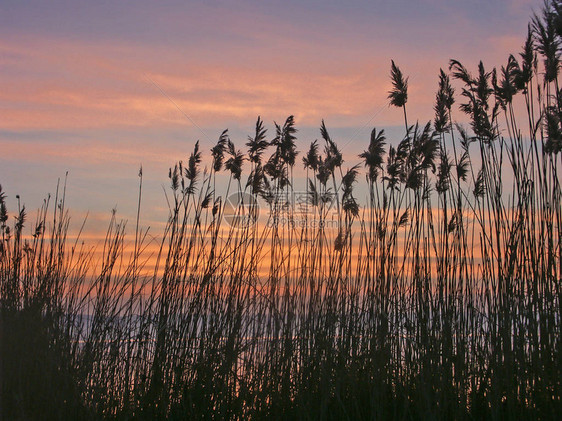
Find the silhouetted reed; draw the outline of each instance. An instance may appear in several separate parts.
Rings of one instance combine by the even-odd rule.
[[[300,191],[293,173],[298,158],[295,117],[275,125],[272,138],[259,116],[245,153],[237,149],[225,129],[211,151],[212,162],[206,168],[198,142],[187,161],[170,168],[169,213],[156,256],[147,255],[148,231],[139,228],[143,169],[139,173],[139,205],[132,249],[125,241],[126,224],[112,215],[99,262],[81,240],[67,241],[69,221],[63,190],[43,205],[29,234],[25,232],[27,210],[22,206],[15,211],[13,224],[0,189],[0,269],[2,361],[2,411],[5,419],[556,419],[562,412],[561,392],[562,366],[562,258],[562,193],[558,172],[562,164],[562,98],[558,86],[561,5],[548,2],[542,15],[534,16],[519,60],[511,54],[503,67],[489,71],[479,62],[475,76],[457,59],[439,73],[433,123],[408,125],[406,110],[408,79],[392,61],[390,103],[404,110],[405,133],[402,139],[388,139],[383,130],[373,129],[358,164],[345,170],[343,154],[322,120],[320,130],[324,148],[315,140],[302,158],[307,178]],[[455,99],[470,123],[470,130],[454,122]],[[364,174],[368,188],[365,199],[355,188]],[[223,171],[228,179],[226,194],[216,176]],[[305,201],[294,200],[302,192]]]

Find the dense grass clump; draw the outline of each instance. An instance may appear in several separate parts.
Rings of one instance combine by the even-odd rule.
[[[136,220],[133,246],[125,248],[125,224],[112,216],[99,263],[93,251],[79,241],[67,242],[69,218],[63,192],[56,194],[51,212],[47,199],[29,235],[25,234],[26,210],[20,206],[11,225],[4,195],[0,189],[0,282],[2,413],[6,419],[468,419],[556,419],[562,415],[562,258],[562,193],[558,173],[562,165],[562,95],[558,85],[562,17],[559,2],[547,3],[542,15],[533,17],[521,54],[509,57],[504,68],[487,71],[481,62],[474,75],[456,59],[439,75],[433,123],[407,125],[408,80],[392,61],[390,103],[404,111],[405,134],[402,139],[387,139],[383,130],[373,129],[360,158],[364,165],[345,169],[342,152],[322,121],[320,143],[314,141],[306,153],[297,152],[295,119],[291,116],[270,135],[259,117],[245,152],[236,148],[225,129],[211,153],[211,164],[204,168],[198,143],[188,160],[170,168],[169,215],[157,255],[147,256],[147,234]],[[303,163],[307,173],[306,187],[296,188],[292,170]],[[456,100],[470,121],[470,129],[453,123]],[[217,174],[228,176],[227,194],[219,194]],[[357,184],[365,176],[366,201],[360,200]],[[243,198],[232,203],[232,192]]]

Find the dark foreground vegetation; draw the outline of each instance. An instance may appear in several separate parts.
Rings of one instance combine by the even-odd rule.
[[[365,166],[345,169],[342,154],[322,122],[321,141],[298,155],[293,117],[268,135],[260,118],[244,152],[237,150],[225,131],[212,151],[211,165],[203,171],[198,144],[188,161],[170,169],[169,218],[157,255],[147,256],[148,233],[137,226],[127,250],[124,223],[111,219],[100,263],[81,241],[66,241],[69,221],[62,191],[39,211],[37,222],[28,229],[23,206],[11,221],[0,191],[1,399],[3,419],[338,419],[458,419],[559,419],[562,415],[562,258],[562,194],[558,173],[562,164],[562,94],[558,83],[562,34],[561,6],[555,1],[533,18],[521,54],[509,57],[504,67],[487,72],[481,62],[472,74],[457,60],[439,75],[433,123],[409,125],[407,113],[407,79],[392,62],[390,104],[403,109],[406,133],[403,139],[386,139],[383,131],[374,130],[361,158]],[[231,206],[214,188],[219,171],[229,176],[228,192],[243,191],[261,199]],[[294,199],[293,167],[304,163],[307,173],[305,213]],[[467,129],[453,123],[458,102],[471,123]],[[365,176],[367,203],[358,200],[357,181]]]

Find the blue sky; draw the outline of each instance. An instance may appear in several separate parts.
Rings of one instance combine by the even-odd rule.
[[[68,173],[68,202],[78,221],[87,211],[103,219],[115,205],[124,219],[134,215],[138,166],[143,165],[146,185],[145,214],[147,225],[166,218],[162,185],[167,183],[167,169],[180,159],[186,160],[197,139],[207,151],[223,129],[229,127],[233,140],[241,149],[260,114],[272,131],[274,121],[281,121],[294,113],[300,133],[299,147],[303,150],[319,135],[318,128],[322,118],[345,149],[350,164],[357,162],[356,154],[365,148],[371,127],[384,128],[391,134],[390,142],[399,141],[402,113],[387,107],[390,60],[394,59],[410,79],[408,113],[412,120],[424,122],[431,118],[438,71],[454,57],[474,69],[480,59],[489,67],[503,65],[509,54],[520,51],[532,11],[540,9],[541,1],[393,1],[153,2],[143,1],[107,2],[75,1],[26,2],[2,0],[0,6],[0,181],[13,210],[17,193],[31,209],[38,207],[47,193],[54,191],[58,179]]]

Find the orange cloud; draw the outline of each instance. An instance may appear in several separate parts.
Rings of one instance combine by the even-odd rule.
[[[164,50],[157,61],[142,58],[143,46],[93,44],[65,42],[47,43],[35,40],[16,45],[3,44],[0,48],[4,55],[18,51],[5,72],[9,75],[0,82],[0,100],[8,105],[0,128],[12,130],[141,127],[186,126],[187,121],[178,108],[200,125],[212,125],[219,121],[252,121],[257,115],[274,116],[297,115],[301,124],[316,126],[322,118],[333,119],[336,125],[350,126],[361,124],[378,109],[385,105],[390,83],[388,79],[389,53],[382,60],[369,56],[333,71],[329,67],[320,72],[317,65],[295,65],[294,70],[272,66],[253,67],[242,62],[221,64],[201,61],[194,62],[177,52]],[[405,72],[411,74],[411,104],[431,102],[439,64],[435,57],[428,56],[403,63]],[[384,124],[400,124],[400,113],[389,113],[384,120]]]

